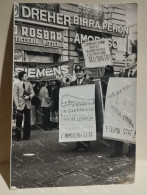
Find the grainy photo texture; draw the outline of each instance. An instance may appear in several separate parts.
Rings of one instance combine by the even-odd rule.
[[[79,186],[134,183],[135,177],[136,133],[136,89],[137,67],[137,4],[110,4],[106,5],[77,3],[78,4],[46,3],[14,3],[14,30],[13,93],[13,99],[11,157],[11,189],[22,188]]]

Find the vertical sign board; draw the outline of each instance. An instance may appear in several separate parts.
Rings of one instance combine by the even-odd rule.
[[[91,68],[104,67],[107,65],[111,65],[112,63],[112,61],[110,51],[108,40],[109,39],[100,39],[102,40],[98,40],[87,42],[82,43],[82,48],[85,60],[85,64],[87,68]]]
[[[103,133],[103,137],[109,139],[127,142],[131,143],[135,143],[136,131],[136,78],[110,78],[107,90],[104,120]]]
[[[95,110],[95,84],[88,84],[90,85],[85,85],[68,87],[62,88],[60,89],[59,100],[59,142],[68,142],[85,141],[89,141],[96,140],[96,131]]]

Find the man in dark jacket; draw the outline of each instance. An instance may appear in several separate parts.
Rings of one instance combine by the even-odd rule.
[[[114,75],[114,70],[113,66],[109,65],[108,64],[105,68],[104,76],[101,78],[102,91],[103,97],[103,103],[105,108],[105,102],[106,98],[107,88],[110,76],[111,77],[116,77],[115,73]]]
[[[93,84],[95,83],[91,80],[85,78],[85,68],[81,65],[76,65],[75,68],[76,80],[70,83],[70,86],[82,85]],[[79,142],[75,143],[77,144],[76,150],[83,150],[88,151],[90,148],[90,141],[82,141],[84,142]]]

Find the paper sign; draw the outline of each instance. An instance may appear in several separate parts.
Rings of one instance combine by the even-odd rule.
[[[111,78],[108,85],[107,92],[105,108],[104,122],[103,131],[103,137],[108,139],[124,141],[124,142],[135,143],[136,133],[136,78]]]
[[[59,142],[66,142],[85,141],[89,141],[96,140],[96,131],[95,110],[95,85],[93,84],[88,84],[90,85],[75,86],[62,88],[60,89],[59,102]]]
[[[111,65],[112,63],[112,61],[109,47],[108,40],[106,39],[102,39],[100,40],[92,41],[88,42],[84,42],[82,45],[83,52],[85,60],[86,67],[89,68],[105,67],[107,65]]]
[[[127,39],[125,38],[119,37],[115,37],[115,39],[117,42],[117,51],[120,52],[126,52]]]

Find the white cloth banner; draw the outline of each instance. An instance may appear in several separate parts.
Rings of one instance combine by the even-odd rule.
[[[110,52],[109,44],[107,39],[102,39],[100,40],[99,40],[87,42],[82,43],[82,47],[85,60],[85,64],[87,68],[91,68],[104,67],[107,65],[111,65],[112,63],[112,58]]]
[[[135,143],[136,135],[136,78],[110,78],[107,90],[104,119],[103,134],[104,138],[121,141],[132,143]]]
[[[59,142],[66,142],[85,141],[89,141],[96,140],[96,130],[95,109],[95,84],[87,84],[89,85],[84,85],[61,88],[60,90],[59,99]]]

